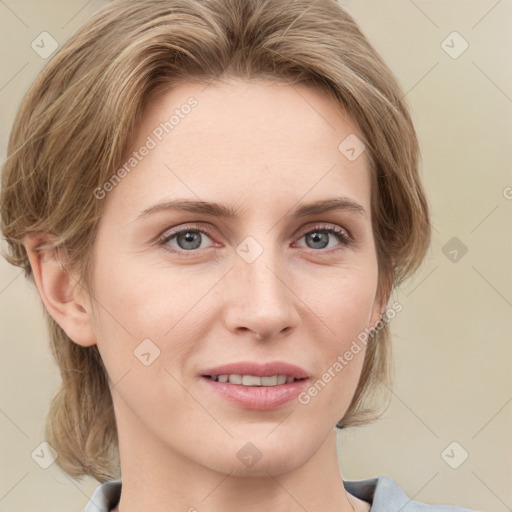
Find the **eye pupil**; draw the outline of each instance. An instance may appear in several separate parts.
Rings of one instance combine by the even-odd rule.
[[[177,239],[178,245],[180,245],[180,248],[186,250],[197,249],[201,244],[201,240],[198,232],[187,231],[182,233],[178,234]],[[179,243],[180,240],[184,240],[184,245]]]
[[[321,247],[315,246],[311,248],[319,249],[325,248],[328,244],[328,239],[325,232],[315,231],[314,231],[305,237],[308,239],[312,239],[313,243],[316,244],[320,243]],[[323,244],[321,240],[323,236],[324,242]]]

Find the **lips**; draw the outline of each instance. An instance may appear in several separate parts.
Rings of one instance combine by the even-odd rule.
[[[248,361],[241,361],[243,362],[231,363],[206,369],[200,373],[205,377],[217,377],[220,375],[250,375],[260,377],[271,377],[277,375],[282,375],[296,379],[303,379],[309,377],[309,373],[304,369],[296,365],[284,362],[278,361],[263,363],[259,363]]]
[[[262,411],[276,409],[290,402],[302,391],[309,381],[309,373],[304,369],[293,364],[277,361],[260,364],[246,361],[244,362],[232,363],[206,369],[201,372],[201,381],[206,385],[206,389],[221,397],[237,407]]]

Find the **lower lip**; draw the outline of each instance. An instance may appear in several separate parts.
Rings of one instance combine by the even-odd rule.
[[[307,384],[309,379],[298,380],[293,382],[274,386],[247,386],[215,381],[207,377],[200,378],[215,392],[232,403],[244,408],[258,410],[268,410],[275,409],[283,405],[297,397]]]

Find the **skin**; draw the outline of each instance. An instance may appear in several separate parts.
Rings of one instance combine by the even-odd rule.
[[[123,485],[119,511],[187,511],[193,507],[200,512],[243,510],[307,511],[368,511],[369,504],[346,493],[339,469],[334,425],[342,418],[354,394],[362,368],[365,347],[306,405],[296,399],[273,411],[255,411],[236,406],[210,391],[199,376],[201,369],[235,361],[286,361],[307,369],[314,383],[350,346],[360,332],[377,324],[389,297],[377,294],[377,264],[370,211],[370,176],[366,152],[351,162],[337,148],[347,135],[360,133],[357,127],[324,92],[301,85],[232,79],[206,87],[185,83],[155,98],[147,107],[132,148],[140,148],[154,129],[193,95],[199,103],[108,195],[93,251],[92,297],[77,285],[77,277],[59,266],[58,259],[33,251],[40,238],[29,238],[26,243],[38,288],[49,312],[75,342],[85,346],[97,345],[108,372],[118,426]],[[176,198],[209,201],[238,209],[238,219],[223,219],[205,214],[161,210],[138,219],[140,212],[160,203]],[[365,208],[366,216],[352,210],[335,210],[294,220],[292,214],[299,204],[343,195]],[[192,226],[210,232],[195,232],[199,248],[188,250],[183,236],[159,243],[159,234]],[[160,349],[160,355],[147,367],[133,353],[143,339],[149,339]],[[235,249],[250,235],[264,250],[251,264],[238,255]],[[320,222],[323,229],[337,227],[349,232],[354,242],[345,246],[331,231],[315,242],[309,235]],[[250,441],[262,457],[251,468],[242,463],[236,453]]]

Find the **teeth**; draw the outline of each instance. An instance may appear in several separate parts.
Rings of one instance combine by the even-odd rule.
[[[243,374],[241,383],[245,386],[261,386],[262,384],[262,378],[260,377],[249,375],[244,375]]]
[[[225,375],[211,376],[212,380],[220,382],[227,382],[247,386],[270,386],[281,385],[286,383],[290,383],[295,381],[294,377],[283,375],[279,375],[262,377],[250,375],[230,374],[232,375]]]

